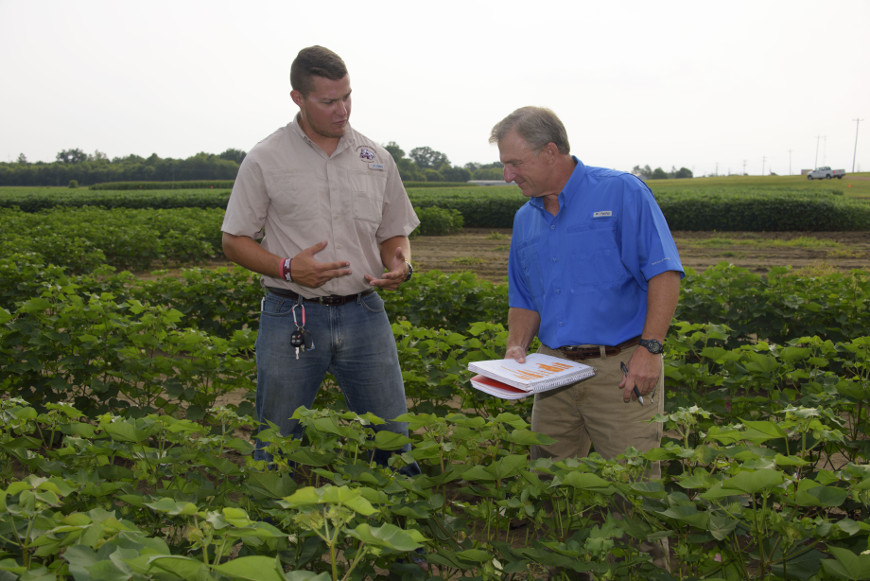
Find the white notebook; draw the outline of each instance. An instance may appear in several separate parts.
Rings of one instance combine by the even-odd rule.
[[[526,355],[526,361],[522,365],[513,359],[488,360],[469,363],[468,370],[481,376],[501,383],[515,389],[510,391],[490,381],[483,382],[479,377],[472,378],[472,386],[487,393],[508,399],[517,399],[538,392],[550,390],[588,378],[595,374],[595,368],[579,362],[537,353]]]

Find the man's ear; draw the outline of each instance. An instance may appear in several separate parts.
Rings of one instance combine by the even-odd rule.
[[[555,143],[549,142],[544,148],[544,150],[547,154],[549,160],[553,160],[557,158],[559,154],[558,147]]]
[[[300,91],[296,90],[291,90],[290,95],[294,103],[301,107],[303,102],[304,98]]]

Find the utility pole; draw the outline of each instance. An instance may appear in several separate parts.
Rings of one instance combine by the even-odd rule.
[[[789,154],[789,175],[792,175],[792,150],[790,149],[788,150]]]
[[[761,174],[763,177],[764,173],[766,159],[766,156],[763,156],[762,159],[762,169]]]
[[[817,136],[817,142],[815,160],[814,168],[812,169],[818,168],[818,156],[819,144],[821,137],[822,136]]]
[[[856,132],[855,143],[853,153],[853,158],[852,173],[855,173],[855,163],[857,148],[858,131],[860,123],[863,119],[857,118],[853,120],[856,122]]]

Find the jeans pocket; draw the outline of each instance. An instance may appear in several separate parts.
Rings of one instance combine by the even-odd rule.
[[[377,291],[376,291],[360,298],[360,301],[366,310],[372,313],[380,313],[385,311],[385,304],[383,299]]]
[[[289,300],[272,294],[268,294],[263,299],[261,303],[261,316],[268,316],[280,318],[288,317],[292,317],[292,311],[295,301]]]

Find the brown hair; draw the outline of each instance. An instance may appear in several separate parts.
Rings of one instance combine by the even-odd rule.
[[[336,53],[324,47],[316,45],[301,50],[291,64],[290,79],[292,89],[299,91],[303,96],[307,96],[313,88],[312,76],[320,76],[332,80],[338,80],[344,78],[348,73],[345,63]]]
[[[514,111],[493,127],[489,141],[494,144],[500,142],[509,131],[514,130],[536,152],[540,151],[550,142],[555,143],[560,154],[570,154],[570,147],[566,130],[560,119],[551,110],[544,108],[527,106]]]

